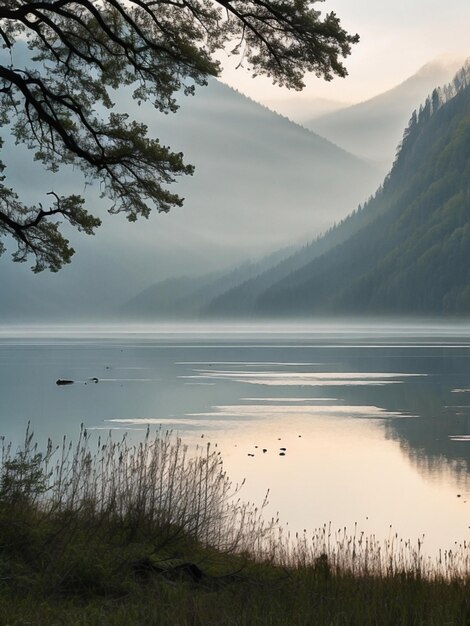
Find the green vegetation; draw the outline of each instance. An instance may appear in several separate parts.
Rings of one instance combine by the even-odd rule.
[[[280,531],[276,520],[263,524],[262,510],[242,502],[224,472],[219,454],[208,447],[190,452],[180,440],[165,432],[132,447],[123,441],[98,440],[94,455],[87,432],[82,432],[78,444],[53,447],[51,441],[41,453],[28,432],[24,446],[16,452],[3,445],[0,482],[0,624],[99,625],[157,624],[161,625],[278,624],[361,624],[400,625],[467,624],[470,616],[467,546],[462,546],[458,554],[446,553],[435,565],[421,557],[420,550],[393,537],[383,545],[371,538],[352,536],[323,527],[312,536],[288,537]]]

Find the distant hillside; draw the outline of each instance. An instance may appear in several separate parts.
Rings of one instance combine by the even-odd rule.
[[[183,276],[175,278],[170,278],[150,286],[132,298],[118,310],[121,317],[143,320],[168,319],[193,319],[198,317],[201,312],[210,301],[219,294],[262,273],[268,268],[278,263],[289,255],[289,249],[285,249],[268,256],[257,262],[247,262],[229,271],[216,272],[199,276]]]
[[[212,79],[207,87],[199,89],[194,97],[181,98],[181,108],[175,115],[161,116],[149,107],[141,107],[120,97],[119,107],[149,125],[149,134],[183,152],[186,160],[197,167],[194,176],[178,180],[172,188],[186,199],[183,208],[129,225],[121,216],[108,217],[106,200],[99,199],[99,190],[86,187],[90,207],[104,218],[104,224],[95,237],[89,238],[72,233],[72,245],[77,251],[71,265],[55,275],[32,276],[26,268],[13,264],[7,254],[0,257],[0,283],[2,287],[0,319],[15,319],[17,311],[33,319],[38,315],[48,317],[51,310],[54,317],[108,315],[123,303],[148,286],[177,275],[195,276],[217,272],[240,265],[247,258],[257,258],[272,251],[307,239],[325,230],[376,188],[380,175],[374,168],[311,132]],[[1,155],[6,160],[8,181],[18,189],[25,201],[46,202],[45,193],[52,189],[62,195],[83,191],[83,182],[76,171],[51,175],[34,165],[30,152],[7,143]],[[41,300],[46,292],[48,296],[47,306],[33,306],[32,302]]]
[[[395,155],[396,149],[404,129],[408,122],[411,114],[434,88],[449,82],[454,74],[461,65],[462,61],[437,60],[422,67],[418,72],[396,87],[367,101],[348,107],[332,113],[303,122],[303,125],[349,151],[379,165],[384,173],[389,170]]]
[[[256,262],[247,262],[231,270],[195,276],[181,276],[158,282],[145,289],[132,298],[119,309],[121,316],[137,319],[153,319],[175,317],[187,319],[202,316],[248,316],[252,314],[260,293],[346,239],[370,221],[371,217],[369,213],[359,209],[317,239],[299,248],[287,248],[267,256]]]
[[[350,220],[350,224],[365,219],[367,223],[341,243],[258,294],[253,309],[259,315],[304,316],[326,314],[470,314],[470,65],[466,65],[448,89],[434,91],[425,104],[412,118],[403,139],[400,151],[390,174],[377,194]]]
[[[181,192],[187,200],[177,226],[185,236],[204,231],[204,240],[209,247],[215,241],[221,248],[245,250],[244,259],[259,251],[272,250],[319,234],[349,213],[352,200],[356,205],[370,194],[380,182],[381,176],[378,170],[314,133],[259,104],[217,81],[211,81],[207,88],[201,89],[194,98],[185,99],[178,114],[167,118],[159,130],[162,140],[180,146],[188,161],[196,164],[195,178],[181,181]]]
[[[272,263],[263,271],[231,287],[226,286],[213,297],[212,301],[206,301],[201,308],[202,315],[214,317],[221,316],[225,317],[238,316],[248,317],[252,315],[256,308],[258,300],[261,294],[280,281],[306,265],[335,246],[344,241],[359,230],[373,219],[373,214],[360,208],[332,228],[323,235],[297,250],[277,263]]]

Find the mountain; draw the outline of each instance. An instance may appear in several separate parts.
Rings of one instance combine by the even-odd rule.
[[[315,118],[339,111],[341,109],[352,106],[351,102],[346,102],[324,98],[316,97],[309,97],[304,94],[295,94],[297,96],[274,99],[264,100],[264,102],[269,109],[279,113],[294,122],[304,125],[311,122]]]
[[[289,256],[290,249],[285,249],[267,256],[256,262],[247,262],[229,271],[216,272],[199,276],[183,276],[164,280],[148,287],[125,303],[119,310],[121,317],[143,320],[168,319],[192,319],[197,318],[206,305],[219,294],[236,285],[243,284],[272,266],[276,266],[281,260]]]
[[[441,58],[427,64],[415,74],[394,88],[371,99],[319,117],[315,117],[303,122],[303,125],[349,151],[381,167],[383,174],[389,170],[403,131],[409,120],[411,113],[435,87],[449,82],[462,63],[462,59]]]
[[[276,249],[304,241],[325,230],[377,187],[380,175],[373,167],[315,134],[258,104],[219,82],[212,79],[206,88],[198,89],[194,97],[180,97],[180,110],[174,115],[160,115],[150,106],[140,106],[119,93],[117,111],[126,110],[149,127],[149,134],[185,154],[185,160],[197,166],[194,176],[178,180],[172,188],[186,199],[184,207],[131,225],[121,216],[106,216],[106,199],[100,199],[99,188],[85,185],[78,172],[65,169],[58,174],[43,171],[27,149],[13,146],[4,127],[5,145],[1,155],[7,166],[8,182],[18,190],[25,201],[47,202],[46,193],[51,190],[61,194],[84,192],[89,207],[103,218],[103,225],[93,238],[69,231],[72,243],[77,252],[70,265],[56,275],[32,276],[27,267],[12,263],[7,254],[0,257],[0,283],[2,287],[0,319],[16,319],[18,313],[34,318],[38,315],[49,317],[49,310],[54,317],[107,315],[144,288],[175,276],[195,276],[223,271],[241,264],[246,258],[258,258]],[[47,293],[48,305],[36,304]]]
[[[245,257],[308,239],[326,229],[349,212],[351,197],[356,204],[373,190],[381,177],[376,169],[324,139],[217,81],[211,81],[207,88],[200,90],[195,98],[184,100],[177,115],[166,117],[165,126],[160,128],[161,139],[181,148],[188,161],[196,165],[196,173],[193,179],[185,179],[178,184],[186,198],[186,216],[178,222],[178,228],[200,233],[202,224],[206,241],[217,241],[221,247],[245,250]]]
[[[257,302],[261,294],[280,281],[289,276],[349,237],[370,221],[371,217],[369,213],[358,209],[323,235],[296,250],[277,263],[272,263],[263,271],[231,286],[224,285],[224,289],[215,294],[211,301],[206,301],[200,309],[200,313],[204,316],[217,317],[248,317],[252,316],[257,306]]]
[[[301,247],[287,248],[264,257],[256,262],[246,262],[232,270],[202,275],[197,277],[181,276],[156,283],[145,289],[120,307],[121,316],[136,319],[177,318],[192,319],[209,315],[227,317],[250,316],[253,312],[259,294],[350,236],[371,220],[369,214],[358,210],[341,221],[339,226],[332,227],[323,235]]]
[[[292,316],[368,314],[417,315],[470,314],[470,64],[466,63],[449,87],[435,91],[412,117],[404,136],[394,166],[376,195],[347,221],[336,228],[337,236],[360,225],[355,231],[338,244],[257,294],[252,311],[259,315]]]

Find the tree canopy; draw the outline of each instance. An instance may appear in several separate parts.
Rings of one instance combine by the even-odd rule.
[[[162,113],[176,112],[176,95],[182,91],[188,95],[222,70],[219,61],[221,51],[229,51],[256,75],[270,76],[276,84],[302,90],[305,73],[313,73],[328,80],[348,74],[341,60],[347,56],[359,36],[347,34],[334,13],[322,15],[315,7],[317,0],[4,0],[0,7],[0,125],[20,143],[35,151],[35,159],[55,173],[63,163],[78,167],[89,182],[99,181],[102,196],[109,200],[111,213],[124,212],[131,222],[153,210],[166,212],[184,201],[168,187],[178,176],[193,173],[193,167],[184,162],[183,156],[148,135],[145,125],[113,110],[118,88],[128,88],[137,102],[149,101]],[[17,243],[14,261],[25,261],[31,254],[35,261],[33,271],[48,269],[56,271],[69,262],[74,252],[61,230],[61,223],[67,222],[80,231],[92,234],[101,221],[86,209],[84,199],[78,195],[61,196],[50,192],[48,206],[23,204],[17,192],[6,184],[4,165],[0,160],[0,237],[10,236]],[[0,254],[6,249],[0,240]]]

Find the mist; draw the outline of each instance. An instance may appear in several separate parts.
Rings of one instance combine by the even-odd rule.
[[[171,189],[186,199],[183,207],[130,224],[122,215],[107,216],[107,200],[100,197],[98,186],[86,186],[79,172],[64,168],[57,174],[46,173],[23,146],[14,146],[7,135],[4,149],[7,179],[25,202],[47,202],[46,192],[53,190],[58,194],[83,193],[89,210],[103,219],[103,225],[92,238],[66,230],[76,251],[71,264],[54,276],[46,272],[39,276],[30,275],[29,264],[12,264],[7,253],[0,260],[0,276],[7,296],[0,305],[0,315],[5,319],[27,316],[96,316],[110,314],[147,286],[177,276],[198,276],[231,269],[248,261],[257,261],[274,250],[304,243],[318,235],[342,218],[375,189],[381,174],[370,165],[316,135],[259,105],[213,79],[206,88],[200,88],[194,97],[181,98],[181,109],[174,115],[159,115],[151,106],[139,106],[121,96],[117,108],[130,109],[131,116],[149,125],[149,135],[159,137],[162,143],[184,153],[186,162],[195,164],[195,176],[177,180]]]

